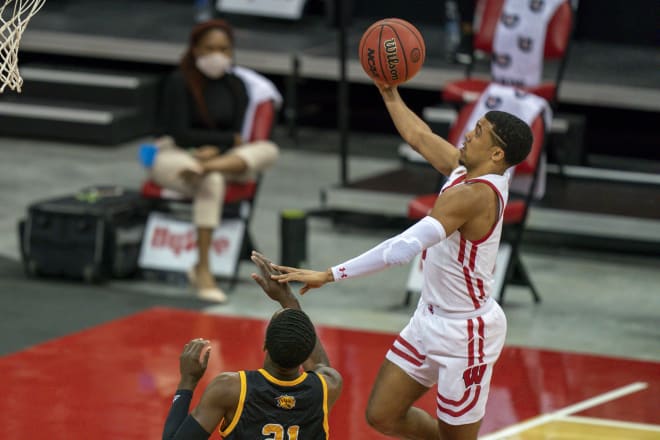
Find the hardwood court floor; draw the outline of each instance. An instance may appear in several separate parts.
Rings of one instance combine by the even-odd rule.
[[[194,337],[205,337],[212,341],[213,350],[207,373],[200,386],[200,392],[212,377],[222,371],[260,368],[263,359],[262,344],[266,321],[222,316],[164,308],[155,308],[19,351],[0,358],[0,385],[4,397],[0,401],[0,438],[15,439],[158,439],[178,380],[178,357],[185,342]],[[487,440],[506,439],[534,440],[541,439],[650,439],[660,436],[659,396],[660,392],[660,367],[659,363],[512,347],[506,347],[496,369],[486,416],[482,429],[482,438]],[[344,392],[330,415],[331,438],[368,440],[385,438],[373,432],[364,421],[364,411],[372,383],[384,354],[394,339],[394,334],[350,330],[319,326],[319,334],[335,367],[342,372],[345,379]],[[434,392],[429,392],[419,403],[427,411],[435,412]],[[201,397],[197,392],[193,404]]]

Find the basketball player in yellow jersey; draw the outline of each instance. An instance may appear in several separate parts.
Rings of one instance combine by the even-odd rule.
[[[278,274],[265,257],[253,251],[252,258],[262,275],[252,274],[253,278],[270,298],[278,302],[283,308],[272,317],[267,329],[264,346],[266,357],[262,369],[254,371],[243,371],[219,374],[207,387],[198,406],[188,415],[188,410],[194,389],[204,373],[209,359],[208,341],[201,339],[192,340],[185,347],[180,359],[181,380],[165,424],[163,440],[206,440],[217,427],[225,440],[252,440],[266,438],[289,440],[325,440],[329,439],[328,412],[339,396],[342,384],[341,375],[331,367],[328,358],[311,322],[292,293],[288,285],[271,280],[271,275]]]

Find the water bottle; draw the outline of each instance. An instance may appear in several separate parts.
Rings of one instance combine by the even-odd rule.
[[[158,152],[158,147],[154,144],[141,144],[138,151],[138,158],[140,162],[144,168],[148,169],[152,168],[155,161],[156,156]]]
[[[455,0],[445,0],[445,50],[447,59],[452,62],[454,61],[456,51],[460,43],[461,38],[460,27],[460,19],[457,4]]]
[[[195,22],[199,23],[207,21],[213,18],[214,16],[213,4],[212,0],[194,0],[194,14]]]

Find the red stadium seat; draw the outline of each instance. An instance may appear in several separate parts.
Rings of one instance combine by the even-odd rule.
[[[547,81],[532,87],[522,87],[527,91],[544,98],[555,108],[558,88],[562,77],[570,40],[573,23],[573,13],[570,1],[566,0],[556,11],[548,26],[546,36],[544,51],[544,60],[559,60],[559,66],[553,81]],[[473,41],[474,49],[492,56],[495,31],[500,18],[505,0],[478,0],[477,11],[481,11],[480,18],[480,23],[475,33]],[[442,97],[444,101],[460,104],[471,102],[488,86],[491,80],[471,78],[471,74],[474,68],[474,60],[466,69],[465,78],[447,83],[443,88]]]
[[[238,218],[245,222],[245,231],[240,258],[245,260],[249,259],[251,250],[255,248],[254,241],[249,232],[249,226],[254,208],[254,204],[259,186],[260,175],[254,180],[243,182],[227,182],[224,200],[223,217]],[[141,192],[142,197],[153,200],[155,209],[169,211],[172,203],[180,203],[190,204],[193,200],[175,191],[160,186],[151,180],[147,180],[142,183]],[[275,104],[271,101],[264,101],[256,107],[249,141],[265,140],[270,138],[276,115]],[[237,263],[235,276],[232,280],[232,286],[236,281],[239,267]]]

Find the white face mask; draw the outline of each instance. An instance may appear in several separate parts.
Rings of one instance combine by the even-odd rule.
[[[206,76],[212,79],[217,79],[223,76],[228,71],[232,64],[232,59],[221,53],[215,52],[213,53],[196,58],[196,67]]]

